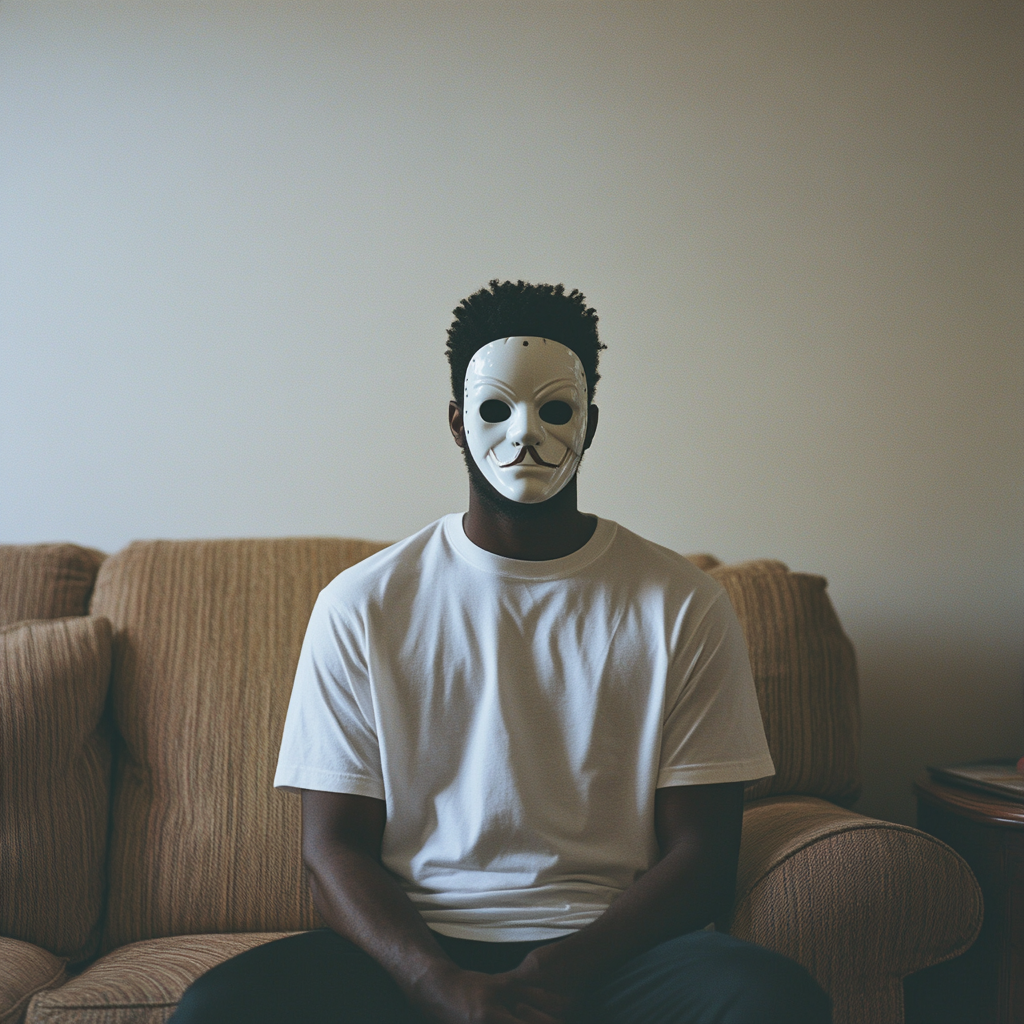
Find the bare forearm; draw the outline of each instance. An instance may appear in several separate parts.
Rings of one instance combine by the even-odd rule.
[[[487,975],[461,970],[441,949],[416,909],[392,876],[372,857],[348,846],[323,849],[321,867],[309,864],[314,902],[329,926],[367,951],[390,973],[409,1000],[430,1019],[445,1023],[483,1021],[507,1024],[528,1020],[544,1024],[561,1024],[562,997],[533,986],[511,975]]]
[[[677,847],[648,871],[616,900],[603,915],[589,926],[558,942],[535,951],[532,956],[542,976],[562,988],[573,990],[585,986],[594,978],[601,977],[636,955],[668,938],[704,927],[718,914],[725,897],[719,892],[714,894],[706,884],[707,875],[696,869],[692,851]]]
[[[630,887],[593,924],[554,944],[540,948],[530,955],[527,970],[539,982],[551,985],[564,992],[575,993],[643,951],[674,936],[705,927],[709,922],[724,923],[732,911],[741,830],[743,787],[738,783],[659,790],[656,800],[656,831],[664,856]]]
[[[405,991],[412,990],[425,973],[452,963],[437,943],[421,916],[393,876],[376,860],[364,852],[337,843],[320,848],[315,858],[307,858],[312,894],[317,910],[331,928],[365,950],[387,970]]]

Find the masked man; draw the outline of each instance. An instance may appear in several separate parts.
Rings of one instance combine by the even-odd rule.
[[[175,1021],[254,1022],[608,1022],[646,1024],[827,1022],[830,1002],[805,971],[789,959],[727,936],[739,851],[744,781],[773,774],[741,629],[722,588],[680,556],[577,508],[577,469],[597,430],[598,319],[577,290],[494,281],[458,306],[447,342],[454,398],[449,407],[450,432],[465,455],[470,479],[469,512],[449,515],[340,574],[321,594],[311,615],[288,711],[275,784],[303,794],[303,851],[316,906],[330,927],[269,943],[216,967],[185,994]]]

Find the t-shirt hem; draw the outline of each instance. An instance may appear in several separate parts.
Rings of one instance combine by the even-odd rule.
[[[431,930],[447,937],[482,942],[534,942],[561,938],[574,933],[579,929],[571,928],[559,928],[532,926],[526,927],[478,926],[470,927],[447,923],[443,924],[427,923]]]
[[[301,765],[279,765],[274,780],[274,787],[289,792],[299,792],[303,790],[312,790],[370,797],[383,800],[385,796],[385,789],[380,781],[360,776],[323,770]]]
[[[747,782],[772,776],[776,773],[771,759],[717,764],[683,766],[663,769],[659,772],[656,787],[661,788],[683,785],[710,784],[733,782]]]

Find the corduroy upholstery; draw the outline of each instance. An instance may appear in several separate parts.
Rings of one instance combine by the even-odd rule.
[[[256,933],[193,935],[144,941],[124,946],[102,957],[82,975],[71,979],[61,988],[41,993],[32,1001],[29,1016],[30,1024],[162,1024],[169,1019],[184,991],[195,979],[222,961],[261,944],[283,937],[288,933]]]
[[[101,721],[110,676],[111,628],[104,618],[78,617],[47,621],[35,620],[0,628],[0,746],[6,767],[0,773],[0,913],[0,934],[38,945],[58,955],[80,960],[94,952],[98,940],[103,893],[110,780],[110,738]]]
[[[35,545],[0,545],[0,626],[28,619],[47,619],[85,615],[97,572],[105,556],[101,552],[71,544],[39,544]]]
[[[0,937],[0,1024],[22,1024],[31,997],[39,992],[60,985],[65,979],[65,959],[57,957],[35,945],[10,938]]]
[[[859,700],[854,649],[843,631],[826,592],[826,580],[820,576],[790,572],[782,562],[763,560],[710,568],[709,574],[725,587],[745,633],[769,747],[776,769],[776,776],[749,784],[745,795],[749,801],[773,794],[796,793],[817,796],[848,806],[859,794]]]
[[[980,929],[983,909],[981,891],[966,862],[943,843],[913,828],[861,816],[816,798],[791,796],[770,798],[747,805],[732,933],[790,956],[805,966],[834,999],[834,1024],[899,1024],[903,1019],[903,977],[959,954],[970,946]]]
[[[384,546],[367,542],[320,539],[136,543],[106,560],[100,571],[92,603],[92,612],[109,617],[118,635],[111,691],[115,721],[124,743],[114,804],[110,862],[111,886],[103,950],[136,940],[191,933],[305,929],[319,925],[301,872],[299,802],[272,789],[276,756],[303,634],[318,591],[346,567]]]

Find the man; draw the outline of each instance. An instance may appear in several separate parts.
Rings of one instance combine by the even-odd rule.
[[[786,958],[727,936],[740,840],[744,781],[773,774],[742,634],[723,590],[679,555],[577,509],[577,469],[597,430],[598,319],[577,290],[494,281],[458,306],[447,342],[453,389],[448,421],[470,475],[469,510],[443,519],[342,573],[320,595],[310,621],[293,688],[275,784],[302,793],[303,852],[317,909],[330,927],[259,947],[212,970],[185,994],[174,1021],[457,1022],[556,1024],[560,1022],[826,1022],[829,1000],[802,968]]]

